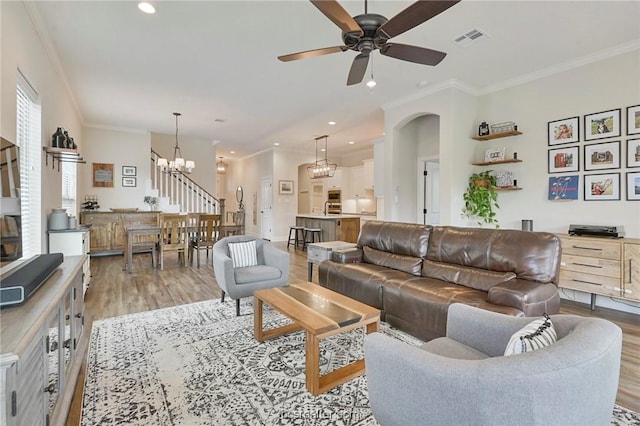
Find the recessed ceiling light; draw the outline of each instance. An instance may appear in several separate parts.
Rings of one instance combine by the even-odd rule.
[[[334,121],[329,121],[328,124],[333,126],[334,125],[337,123]]]
[[[234,154],[237,152],[233,151],[230,151],[230,154]]]
[[[143,12],[149,14],[154,14],[156,11],[155,7],[150,3],[148,2],[142,2],[138,3],[138,8]]]
[[[277,142],[276,143],[275,141],[274,146],[278,146],[281,144]]]
[[[325,152],[327,150],[325,148],[321,148],[321,152]]]
[[[349,140],[348,144],[352,145],[356,143],[354,141],[350,141]]]

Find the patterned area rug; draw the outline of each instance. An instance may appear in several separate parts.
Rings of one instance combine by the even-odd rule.
[[[119,317],[94,322],[89,351],[83,400],[82,425],[190,425],[378,425],[370,412],[365,377],[360,377],[319,396],[312,396],[305,389],[304,332],[298,332],[259,344],[253,337],[253,314],[235,317],[235,304],[232,300],[223,304],[215,300]],[[321,374],[362,357],[363,329],[353,331],[321,341]],[[618,425],[640,424],[638,415],[617,407],[611,424]],[[285,317],[265,306],[264,320],[265,328],[275,327],[289,322]],[[383,323],[382,332],[416,346],[420,341]],[[248,298],[241,306],[241,312],[247,314],[253,311]]]

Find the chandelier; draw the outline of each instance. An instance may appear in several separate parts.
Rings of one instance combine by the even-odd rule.
[[[316,146],[316,158],[315,162],[310,164],[307,168],[309,177],[312,179],[320,178],[333,177],[337,168],[337,164],[330,161],[327,158],[328,153],[327,148],[327,143],[328,135],[324,135],[319,137],[315,138]],[[325,145],[324,150],[325,154],[324,159],[318,159],[318,141],[324,138],[324,143]]]
[[[162,171],[172,174],[179,173],[191,173],[195,166],[195,162],[191,160],[185,160],[181,153],[178,141],[178,117],[182,114],[177,112],[172,113],[176,118],[176,131],[174,152],[173,156],[173,160],[169,161],[165,158],[159,158],[157,162],[158,167],[160,167]]]
[[[216,168],[217,174],[226,174],[227,170],[227,165],[224,161],[223,163],[223,157],[219,157],[218,156],[219,160],[216,164]]]

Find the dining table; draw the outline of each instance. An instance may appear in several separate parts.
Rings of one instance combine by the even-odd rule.
[[[134,225],[129,225],[126,229],[126,249],[124,254],[125,256],[125,268],[128,273],[132,273],[132,267],[134,242],[138,236],[151,235],[156,235],[156,241],[159,241],[161,228],[158,226],[151,226],[147,224]],[[226,223],[221,225],[219,233],[219,238],[220,238],[230,235],[238,235],[244,233],[244,225],[240,225],[235,223]],[[190,235],[197,232],[197,226],[189,226],[188,231]]]

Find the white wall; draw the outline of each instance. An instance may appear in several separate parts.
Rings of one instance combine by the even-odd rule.
[[[83,132],[86,144],[82,154],[88,163],[78,171],[78,198],[81,203],[86,195],[97,195],[101,211],[108,211],[112,208],[138,208],[143,211],[150,207],[143,201],[145,194],[146,182],[150,177],[150,134],[146,132],[125,131],[85,126]],[[113,188],[93,187],[93,163],[102,163],[113,164],[114,176]],[[136,187],[122,187],[122,166],[136,166]]]
[[[440,151],[442,224],[476,226],[460,217],[462,198],[468,175],[477,168],[469,163],[483,160],[485,148],[506,146],[507,158],[517,151],[522,163],[493,166],[511,170],[523,190],[500,193],[498,219],[502,228],[521,228],[521,219],[533,219],[535,231],[566,233],[570,223],[625,226],[627,237],[640,238],[640,203],[626,200],[625,172],[630,171],[625,167],[626,140],[632,138],[626,136],[626,106],[637,105],[640,98],[640,51],[636,50],[566,71],[530,81],[519,85],[479,96],[472,95],[472,89],[457,90],[456,86],[432,93],[421,99],[415,99],[385,107],[385,161],[384,216],[385,220],[398,220],[400,210],[406,205],[394,190],[401,181],[397,170],[388,170],[393,166],[398,167],[396,150],[402,143],[402,127],[417,116],[427,113],[440,115]],[[548,121],[580,115],[580,140],[584,140],[584,115],[621,107],[623,136],[602,141],[621,140],[622,165],[621,169],[591,173],[615,172],[621,174],[621,201],[588,201],[554,202],[548,200]],[[484,142],[472,140],[481,121],[492,123],[514,121],[524,135]],[[598,305],[640,314],[637,304],[598,297]],[[588,303],[590,295],[563,289],[562,297]],[[580,199],[584,198],[583,191],[584,161],[583,148],[585,141],[577,144],[580,148]]]
[[[40,95],[42,119],[42,146],[50,145],[52,135],[58,126],[66,128],[79,146],[80,152],[84,153],[86,146],[81,126],[82,118],[71,95],[51,59],[43,41],[33,25],[24,3],[2,1],[0,5],[0,43],[1,48],[0,75],[0,134],[10,141],[16,141],[16,88],[18,67]],[[51,160],[46,168],[44,154],[42,160],[42,252],[46,253],[47,247],[46,231],[47,227],[47,217],[52,208],[61,207],[61,175],[57,168],[51,168]],[[88,166],[81,164],[77,167],[82,170]]]
[[[515,150],[523,163],[509,165],[523,190],[499,194],[500,209],[498,215],[501,226],[507,228],[519,228],[523,219],[533,219],[534,230],[566,233],[570,224],[624,225],[628,237],[640,238],[640,202],[626,201],[625,172],[638,169],[626,169],[626,156],[622,155],[622,169],[588,172],[584,172],[584,115],[616,108],[622,108],[622,137],[587,142],[587,143],[621,140],[621,153],[626,154],[626,139],[635,138],[626,136],[626,107],[639,104],[640,99],[640,51],[636,50],[587,65],[479,97],[477,123],[484,121],[491,123],[503,121],[515,121],[523,135],[506,139],[495,139],[489,143],[475,142],[476,158],[481,155],[480,150],[490,146],[506,146],[508,157]],[[580,116],[580,144],[574,144],[580,147],[580,171],[576,173],[580,175],[579,200],[568,202],[548,201],[548,163],[547,122],[574,116]],[[585,173],[621,173],[621,201],[584,201],[583,183]]]

